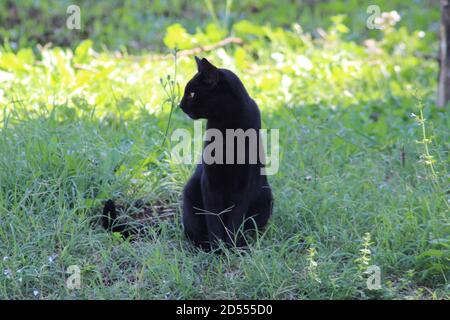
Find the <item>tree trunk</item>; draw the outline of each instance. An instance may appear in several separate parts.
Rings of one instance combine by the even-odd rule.
[[[450,99],[450,0],[441,0],[441,14],[440,37],[440,71],[439,75],[438,98],[437,105],[440,107],[444,107]]]

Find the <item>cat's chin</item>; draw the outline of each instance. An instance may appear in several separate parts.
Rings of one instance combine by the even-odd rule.
[[[196,120],[200,118],[200,117],[189,113],[185,113],[193,120]]]

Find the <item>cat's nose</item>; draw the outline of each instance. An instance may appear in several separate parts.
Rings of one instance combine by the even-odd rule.
[[[184,98],[183,98],[178,105],[178,107],[182,109],[184,112],[185,103]]]

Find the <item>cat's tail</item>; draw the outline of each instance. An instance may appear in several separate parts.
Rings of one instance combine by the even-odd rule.
[[[134,236],[141,235],[144,231],[144,226],[134,226],[130,224],[120,222],[118,218],[116,207],[113,200],[110,199],[106,201],[103,209],[103,213],[101,217],[101,224],[103,228],[111,232],[117,232],[126,238]]]

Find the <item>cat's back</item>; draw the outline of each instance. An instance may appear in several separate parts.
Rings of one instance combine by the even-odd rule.
[[[233,93],[237,95],[241,99],[243,103],[250,103],[252,99],[250,97],[245,87],[240,79],[235,73],[230,70],[226,69],[220,69],[225,81],[226,81]]]
[[[258,106],[254,99],[251,98],[246,89],[244,85],[240,79],[235,73],[230,70],[226,69],[219,69],[223,75],[225,80],[235,95],[238,96],[243,108],[241,109],[246,111],[246,118],[250,118],[247,120],[251,120],[251,127],[259,129],[261,121],[260,118],[260,111]]]

